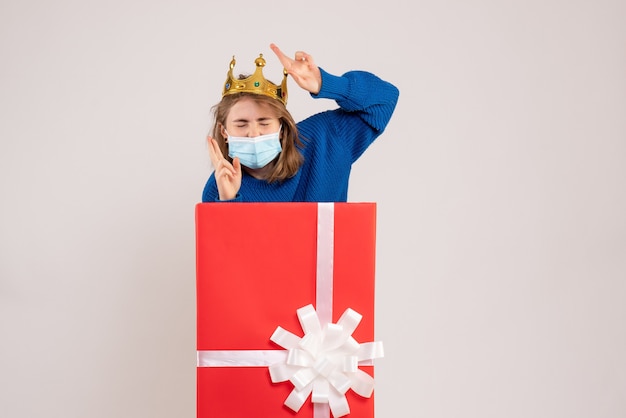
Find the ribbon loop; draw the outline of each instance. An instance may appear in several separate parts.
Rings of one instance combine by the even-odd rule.
[[[314,357],[305,350],[297,349],[290,349],[287,356],[286,363],[289,365],[293,366],[310,367],[314,361]]]
[[[311,397],[311,402],[316,403],[328,403],[330,390],[329,389],[329,381],[322,379],[316,379],[313,385],[313,389]]]
[[[350,414],[350,409],[346,397],[337,393],[331,392],[329,399],[329,403],[330,409],[334,417],[337,418]]]
[[[284,363],[277,363],[269,366],[268,369],[270,374],[271,382],[275,383],[288,381],[291,376],[299,369],[293,366],[290,366]]]
[[[358,360],[361,361],[367,360],[371,360],[384,357],[384,351],[382,342],[370,342],[368,343],[364,343],[359,345],[358,350]]]
[[[351,335],[357,327],[362,319],[362,315],[348,307],[344,312],[336,324],[342,325],[340,326],[345,329],[348,334]]]
[[[321,334],[321,327],[317,312],[311,303],[297,310],[297,315],[300,322],[302,328],[306,334],[312,334],[317,335]]]
[[[286,330],[279,326],[278,326],[270,338],[270,340],[278,344],[279,345],[288,349],[297,347],[300,340],[300,338],[294,334]]]
[[[368,398],[370,397],[373,391],[374,387],[374,379],[370,375],[360,369],[351,375],[351,388],[353,391],[361,396]]]
[[[311,388],[309,386],[308,390],[300,391],[294,389],[287,398],[284,404],[291,409],[296,412],[300,411],[299,410],[305,402],[311,392]]]

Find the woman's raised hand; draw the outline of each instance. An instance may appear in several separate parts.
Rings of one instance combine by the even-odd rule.
[[[302,51],[297,51],[295,54],[295,59],[291,59],[282,52],[279,47],[272,43],[270,47],[276,55],[287,72],[301,88],[308,91],[313,94],[319,93],[322,83],[320,70],[310,55]]]
[[[241,165],[239,159],[235,157],[232,164],[224,157],[216,140],[209,135],[207,139],[210,157],[213,166],[215,171],[214,173],[217,185],[220,200],[231,200],[235,198],[240,188],[242,176]]]

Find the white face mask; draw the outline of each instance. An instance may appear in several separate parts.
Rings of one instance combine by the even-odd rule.
[[[240,137],[228,136],[227,141],[229,152],[229,156],[232,158],[238,157],[242,165],[252,169],[262,168],[274,159],[282,150],[279,136],[282,126],[282,124],[277,133],[270,134],[253,137]]]

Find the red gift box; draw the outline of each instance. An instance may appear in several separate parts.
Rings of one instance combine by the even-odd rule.
[[[295,387],[291,382],[272,383],[267,365],[249,365],[244,361],[228,359],[209,366],[200,361],[200,354],[232,354],[265,353],[271,357],[287,351],[269,339],[279,326],[301,338],[303,331],[296,312],[304,306],[314,305],[322,323],[336,323],[348,308],[363,316],[351,335],[359,344],[374,341],[374,300],[376,209],[375,203],[202,203],[196,206],[197,291],[197,346],[199,361],[197,372],[197,418],[291,417],[316,418],[324,415],[310,397],[297,412],[286,406],[285,401]],[[369,418],[374,417],[374,396],[365,397],[348,390],[345,395],[352,417]],[[373,377],[373,366],[359,364],[358,368]],[[330,278],[321,279],[320,269],[331,270]],[[331,242],[318,245],[320,238]]]

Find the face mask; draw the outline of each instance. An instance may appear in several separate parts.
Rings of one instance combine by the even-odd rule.
[[[282,150],[279,138],[280,128],[278,132],[270,134],[258,136],[253,138],[228,136],[227,140],[229,151],[229,156],[232,158],[238,157],[242,165],[252,169],[262,168],[274,159]]]

